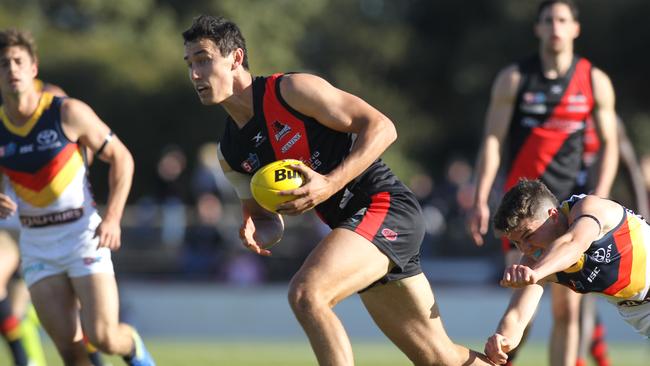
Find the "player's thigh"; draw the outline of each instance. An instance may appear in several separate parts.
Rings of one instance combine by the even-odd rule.
[[[420,274],[397,281],[393,281],[386,284],[375,286],[365,291],[360,294],[362,301],[375,322],[386,335],[401,349],[408,354],[417,354],[423,352],[437,352],[437,350],[451,350],[454,346],[444,330],[438,307],[429,283],[424,274]]]
[[[70,278],[72,283],[81,307],[81,320],[84,330],[89,333],[97,334],[106,331],[107,327],[117,326],[119,319],[119,298],[115,276],[108,273],[96,273],[90,275]]]
[[[73,288],[68,277],[64,274],[58,274],[52,276],[46,277],[32,284],[29,288],[31,298],[40,320],[41,324],[55,342],[60,345],[81,340],[81,334],[78,330],[78,312],[77,303]]]
[[[11,304],[12,312],[16,317],[21,318],[24,316],[30,302],[30,298],[28,289],[22,278],[16,276],[10,280],[8,288],[8,292]]]
[[[358,234],[349,230],[339,228],[331,231],[312,251],[292,280],[291,286],[294,291],[304,289],[317,292],[333,304],[348,296],[365,288],[385,275],[391,267],[391,260],[372,243]]]
[[[580,310],[580,303],[582,296],[581,294],[577,293],[566,287],[555,283],[551,283],[551,294],[552,312],[555,319],[559,319],[574,320],[578,319],[578,315]]]

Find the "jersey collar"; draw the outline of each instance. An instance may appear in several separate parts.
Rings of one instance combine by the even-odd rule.
[[[0,118],[4,126],[12,133],[19,136],[24,137],[28,135],[42,115],[45,110],[50,106],[53,100],[54,95],[49,93],[43,92],[38,105],[36,109],[29,119],[26,123],[20,126],[16,126],[15,124],[11,123],[4,110],[4,106],[0,106]]]

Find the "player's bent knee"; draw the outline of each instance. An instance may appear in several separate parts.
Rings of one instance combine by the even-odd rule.
[[[114,354],[118,353],[118,346],[119,344],[117,334],[117,327],[110,328],[106,327],[102,329],[97,331],[91,331],[85,334],[90,344],[91,344],[102,352],[108,354]]]
[[[302,284],[296,284],[292,283],[289,290],[288,299],[291,307],[296,314],[306,314],[318,311],[321,307],[328,306],[327,301],[318,295],[318,291]]]

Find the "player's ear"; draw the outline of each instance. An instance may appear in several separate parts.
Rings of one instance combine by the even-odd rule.
[[[558,220],[559,216],[559,211],[557,208],[553,207],[554,208],[549,208],[547,212],[550,218],[554,220],[554,222]]]
[[[238,48],[233,51],[233,59],[232,70],[234,70],[239,66],[243,64],[244,58],[244,50],[240,48]]]
[[[38,73],[38,60],[35,56],[32,62],[32,77],[35,78],[37,77]]]
[[[579,36],[581,31],[581,27],[579,22],[576,21],[575,24],[575,28],[574,33],[575,31],[574,38],[575,39],[577,39]]]

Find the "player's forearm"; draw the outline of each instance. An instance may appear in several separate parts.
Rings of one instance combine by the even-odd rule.
[[[505,337],[510,341],[512,348],[515,348],[520,342],[526,327],[530,319],[526,319],[517,311],[513,309],[509,309],[509,310],[503,317],[497,328],[495,333],[500,334]]]
[[[109,174],[109,193],[105,215],[105,219],[113,219],[119,221],[121,220],[125,205],[131,188],[134,171],[134,162],[130,153],[127,152],[116,158],[110,165]]]
[[[543,286],[538,284],[534,284],[513,291],[513,294],[507,310],[501,320],[496,332],[508,338],[512,347],[516,347],[519,343],[526,327],[530,322],[535,313],[540,300],[543,294]]]
[[[551,275],[564,270],[570,267],[577,262],[586,248],[573,240],[573,236],[570,232],[561,236],[549,245],[547,249],[537,262],[533,264],[531,268],[538,274],[538,278],[541,279],[545,278]]]
[[[618,167],[619,156],[617,143],[613,141],[605,144],[601,161],[598,183],[595,189],[594,194],[600,197],[606,198],[609,196]]]
[[[628,143],[620,142],[619,147],[620,155],[620,159],[629,174],[634,192],[634,195],[636,203],[636,211],[644,217],[649,217],[648,197],[644,179],[639,163],[632,147],[628,139]]]
[[[476,185],[475,205],[487,204],[489,197],[500,163],[500,146],[499,142],[492,138],[488,138],[484,142],[478,164],[477,171],[478,171]]]
[[[373,123],[367,123],[363,130],[359,132],[349,155],[334,169],[327,176],[335,185],[335,192],[343,188],[345,185],[365,171],[397,138],[397,134],[393,124],[387,117],[383,117]]]

